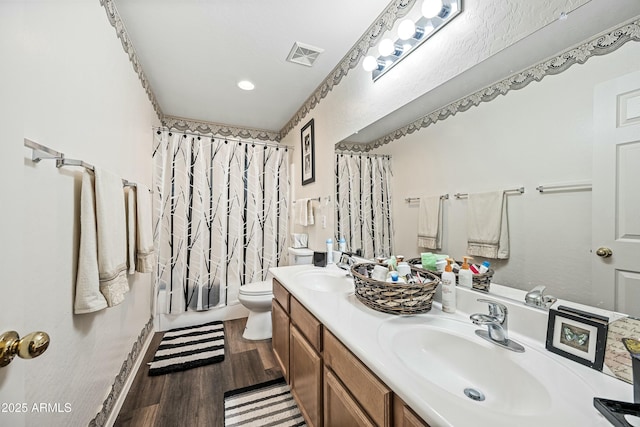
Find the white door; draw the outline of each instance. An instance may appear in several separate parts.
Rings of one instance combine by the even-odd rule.
[[[640,72],[635,72],[596,86],[594,94],[594,109],[595,131],[593,171],[593,225],[592,229],[593,285],[596,305],[640,317]]]

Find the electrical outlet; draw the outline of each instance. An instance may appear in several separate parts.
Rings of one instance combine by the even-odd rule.
[[[327,225],[327,219],[326,215],[323,215],[322,218],[322,228],[325,229],[326,229]]]

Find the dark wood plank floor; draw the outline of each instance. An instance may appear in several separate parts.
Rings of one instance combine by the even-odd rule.
[[[223,395],[225,391],[248,386],[283,376],[271,352],[271,340],[249,341],[241,337],[247,319],[225,321],[225,358],[223,362],[171,374],[149,377],[147,362],[151,361],[163,335],[161,332],[155,334],[115,423],[115,427],[160,427],[191,426],[215,427],[224,425],[223,406]]]

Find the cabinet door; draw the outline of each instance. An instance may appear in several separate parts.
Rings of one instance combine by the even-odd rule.
[[[290,370],[289,375],[292,393],[297,402],[302,413],[307,423],[313,427],[321,427],[323,414],[322,405],[322,359],[295,326],[291,326],[290,343]]]
[[[362,409],[335,376],[331,370],[325,368],[324,385],[324,421],[326,426],[335,427],[375,427]]]
[[[289,316],[275,299],[272,302],[272,346],[275,357],[279,364],[285,379],[289,384],[289,359],[290,337],[290,327]]]
[[[425,422],[416,414],[396,395],[394,397],[394,427],[429,427],[429,425]]]

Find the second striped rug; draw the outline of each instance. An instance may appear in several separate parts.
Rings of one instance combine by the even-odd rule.
[[[288,386],[282,377],[271,381],[227,392],[224,395],[225,427],[246,426],[267,426],[294,427],[306,425]]]

